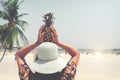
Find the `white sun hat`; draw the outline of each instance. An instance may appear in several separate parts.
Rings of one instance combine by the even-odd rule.
[[[31,67],[32,71],[45,74],[49,74],[61,71],[66,65],[67,63],[65,59],[59,56],[58,55],[58,49],[57,45],[51,42],[42,42],[44,43],[40,44],[37,50],[38,59],[31,63],[33,64],[30,64],[30,69]]]

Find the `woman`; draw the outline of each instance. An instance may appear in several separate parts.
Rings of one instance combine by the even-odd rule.
[[[51,25],[50,27],[52,31],[52,37],[53,43],[51,42],[43,42],[43,38],[44,34],[42,31],[43,30],[43,26],[41,26],[41,27],[38,34],[38,39],[35,43],[29,44],[29,45],[22,48],[16,52],[16,57],[18,65],[20,78],[22,80],[74,80],[76,71],[76,67],[77,67],[80,55],[80,52],[75,48],[58,40],[58,36],[55,28]],[[27,65],[25,60],[25,56],[36,47],[38,47],[38,50],[36,59],[31,65]],[[58,56],[58,51],[57,46],[60,47],[70,54],[71,58],[69,61],[70,62],[66,62],[63,58]]]

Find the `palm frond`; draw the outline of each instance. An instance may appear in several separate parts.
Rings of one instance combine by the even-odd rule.
[[[8,29],[8,28],[6,24],[2,25],[0,25],[0,43],[4,45],[5,38],[7,37],[8,31],[7,33]]]
[[[18,6],[17,8],[15,4],[14,4],[14,2],[10,4],[8,8],[9,17],[10,16],[13,18],[17,17],[15,16],[18,15],[18,10],[17,12],[18,8]]]
[[[20,46],[19,39],[17,37],[16,39],[16,43],[19,48]]]
[[[0,1],[0,3],[5,10],[7,3],[8,5],[8,1],[2,1],[4,0]]]
[[[0,18],[4,19],[5,20],[9,20],[9,16],[8,13],[7,13],[4,11],[0,11]]]
[[[13,0],[13,5],[17,7],[18,1],[19,0]]]
[[[21,1],[15,6],[19,7],[21,4],[21,3],[25,2],[23,0]],[[17,0],[17,1],[18,1],[19,0]]]
[[[15,24],[19,25],[17,26],[19,27],[23,30],[27,29],[26,28],[27,22],[22,20],[16,20]]]
[[[11,31],[11,38],[13,41],[17,38],[18,34],[18,30],[15,24],[11,29],[12,33]]]
[[[22,30],[20,30],[17,26],[17,28],[19,32],[18,34],[19,34],[21,41],[22,39],[23,45],[28,45],[28,41]]]
[[[21,17],[25,15],[28,15],[28,13],[24,13],[16,16],[16,20]]]
[[[0,25],[0,32],[4,29],[8,27],[7,24],[3,24],[5,25]],[[1,35],[1,34],[0,33],[0,35]]]
[[[13,44],[15,40],[16,39],[17,39],[18,34],[18,30],[17,30],[15,25],[12,27],[7,27],[1,26],[0,29],[0,34],[1,32],[0,36],[0,40],[1,44],[6,46],[10,49],[12,49]]]
[[[18,2],[18,0],[9,0],[7,1],[3,1],[3,3],[2,4],[5,11],[8,12],[9,16],[11,16],[13,18],[19,13],[17,11],[19,7],[17,6]]]

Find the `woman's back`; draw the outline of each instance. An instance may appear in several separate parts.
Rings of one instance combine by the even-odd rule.
[[[29,74],[29,80],[60,80],[61,73],[59,72],[51,74],[45,74],[37,73],[33,74],[31,71]]]

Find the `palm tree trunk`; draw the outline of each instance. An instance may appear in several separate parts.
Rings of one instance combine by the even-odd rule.
[[[6,52],[7,48],[7,45],[4,50],[4,52],[1,58],[0,59],[0,63],[2,61]]]

